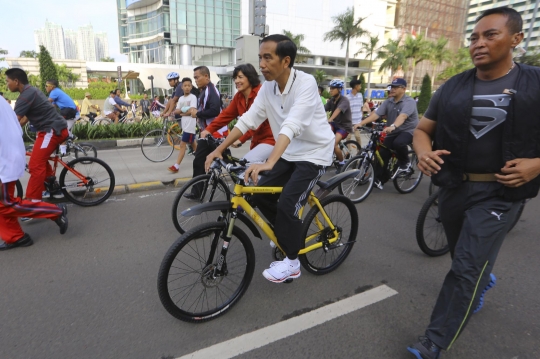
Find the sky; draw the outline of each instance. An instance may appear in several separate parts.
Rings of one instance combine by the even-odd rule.
[[[64,30],[68,29],[76,30],[81,26],[91,23],[95,32],[104,32],[108,33],[108,39],[110,56],[119,61],[127,61],[126,55],[120,55],[118,36],[116,0],[92,0],[88,1],[74,0],[56,0],[52,1],[34,0],[11,0],[2,2],[2,11],[0,17],[0,48],[8,51],[7,57],[18,57],[22,50],[35,50],[34,35],[34,30],[44,27],[46,20],[62,26]],[[4,61],[0,66],[8,66]]]

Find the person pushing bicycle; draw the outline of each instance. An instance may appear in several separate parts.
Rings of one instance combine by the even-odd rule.
[[[252,195],[252,201],[272,224],[279,244],[287,256],[284,260],[274,262],[262,274],[268,280],[275,283],[282,283],[288,279],[297,278],[301,275],[298,253],[304,246],[304,240],[301,235],[301,220],[298,213],[305,204],[309,194],[316,182],[325,172],[325,167],[331,164],[335,137],[330,127],[318,93],[317,85],[313,76],[293,68],[298,47],[285,35],[273,34],[262,39],[259,50],[259,65],[262,73],[266,80],[250,108],[239,120],[225,141],[215,150],[207,156],[205,167],[207,172],[215,158],[222,158],[222,152],[249,130],[256,130],[267,118],[274,135],[277,139],[273,150],[265,163],[251,165],[246,171],[244,178],[247,184],[250,178],[256,186],[283,186],[282,195]],[[260,180],[258,175],[262,172],[267,172]]]
[[[388,97],[381,105],[366,118],[354,126],[355,130],[360,127],[378,120],[382,116],[386,116],[388,126],[383,130],[387,135],[384,141],[384,145],[388,148],[395,151],[398,161],[399,171],[408,171],[410,166],[407,146],[411,144],[414,130],[419,122],[416,101],[406,94],[407,81],[401,78],[395,78],[389,86],[390,89]],[[383,172],[387,165],[392,153],[381,148],[380,152],[384,162],[383,167],[377,167],[376,174],[376,186],[381,189],[383,184],[389,179],[384,177]]]

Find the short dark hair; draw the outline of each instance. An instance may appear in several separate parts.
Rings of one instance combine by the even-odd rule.
[[[191,84],[192,82],[191,78],[187,77],[183,77],[185,78],[182,78],[181,82],[182,84],[187,81],[189,81]]]
[[[523,21],[521,15],[515,10],[505,6],[501,6],[503,7],[498,7],[486,10],[481,15],[476,18],[475,23],[477,23],[483,18],[487,16],[497,14],[505,16],[507,19],[506,25],[509,31],[513,34],[517,33],[522,32],[523,25]]]
[[[206,66],[199,66],[195,68],[194,68],[193,72],[198,71],[203,75],[206,75],[210,77],[210,72],[208,67]]]
[[[111,90],[109,94],[112,95],[110,94],[114,94],[117,93],[113,90]]]
[[[318,90],[321,90],[319,91],[324,92],[324,87],[322,86],[318,86]]]
[[[121,89],[115,89],[114,91],[115,95],[119,90],[121,94],[121,91],[122,93]]]
[[[287,56],[289,56],[291,60],[289,66],[289,68],[293,67],[297,52],[297,47],[293,41],[288,37],[284,35],[278,34],[274,34],[266,37],[261,40],[261,44],[262,43],[270,41],[277,43],[276,50],[276,55],[282,60]]]
[[[239,72],[242,72],[246,77],[250,83],[251,87],[255,87],[259,85],[260,84],[260,80],[259,78],[256,70],[252,64],[246,63],[247,64],[242,64],[235,67],[233,73],[233,80],[237,77]]]
[[[0,96],[3,96],[4,94],[4,93],[0,91]]]
[[[361,84],[362,83],[358,80],[354,79],[350,81],[350,87],[353,88],[357,85]]]
[[[46,83],[49,83],[56,87],[59,87],[59,83],[58,81],[54,79],[49,79],[51,80],[47,80]]]
[[[28,79],[27,75],[25,71],[19,68],[13,68],[5,71],[5,75],[11,80],[18,80],[21,84],[25,85],[28,84]]]

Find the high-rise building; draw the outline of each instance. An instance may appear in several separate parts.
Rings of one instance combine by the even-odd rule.
[[[108,58],[109,56],[109,50],[107,33],[103,32],[99,32],[94,34],[95,41],[95,45],[96,61],[99,61],[104,58]]]
[[[96,50],[94,33],[93,28],[91,24],[85,26],[79,27],[78,32],[78,37],[77,41],[79,58],[88,61],[96,61]]]
[[[77,31],[69,30],[66,29],[64,32],[65,57],[67,59],[78,59],[78,48],[77,50],[78,35]]]
[[[41,45],[45,46],[48,50],[52,58],[59,59],[66,59],[65,52],[64,33],[61,25],[54,24],[46,20],[45,23],[45,27],[34,31],[35,42],[36,48],[36,52],[39,52],[39,46]]]
[[[127,55],[130,63],[142,63],[221,66],[233,65],[234,59],[235,39],[240,36],[240,14],[241,0],[206,1],[186,0],[117,0],[118,10],[118,21],[121,52]]]
[[[468,39],[474,27],[476,18],[484,11],[495,7],[508,6],[516,10],[522,15],[523,21],[523,28],[525,36],[522,46],[524,46],[527,39],[529,29],[531,25],[531,21],[535,5],[535,0],[470,0],[469,8],[468,12],[465,39]],[[531,37],[529,41],[528,48],[540,46],[540,19],[538,16],[534,19]]]

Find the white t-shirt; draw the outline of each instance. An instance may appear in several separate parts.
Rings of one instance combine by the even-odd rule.
[[[115,108],[116,103],[113,98],[109,97],[108,100],[109,104],[112,105],[113,109]],[[113,112],[115,110],[111,111],[108,111],[104,109],[104,115],[107,115]]]
[[[15,113],[11,107],[4,98],[0,95],[0,182],[6,183],[15,181],[23,176],[26,162],[26,153],[22,136],[22,129]]]
[[[194,134],[196,133],[196,118],[189,116],[182,116],[181,121],[181,125],[183,132]],[[177,103],[177,109],[181,109],[183,107],[197,108],[197,97],[192,94],[187,95],[189,96],[185,96],[180,97]]]

